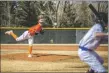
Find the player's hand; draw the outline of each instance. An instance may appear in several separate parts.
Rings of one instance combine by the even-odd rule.
[[[42,34],[43,36],[44,32],[44,31],[43,28],[40,32],[40,34]]]
[[[35,33],[35,35],[38,35],[40,33]]]

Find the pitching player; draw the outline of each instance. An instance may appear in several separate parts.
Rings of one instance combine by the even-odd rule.
[[[90,66],[90,69],[86,72],[89,73],[106,73],[106,69],[104,68],[102,64],[103,64],[104,61],[103,60],[95,51],[95,50],[100,44],[104,38],[105,37],[107,37],[107,41],[108,39],[108,34],[103,32],[103,29],[101,25],[102,23],[98,20],[97,20],[95,25],[93,25],[93,26],[86,34],[80,41],[79,46],[78,54],[81,60],[86,63]],[[109,24],[108,23],[108,15],[104,14],[106,13],[101,13],[101,15],[106,24],[105,25]]]
[[[38,24],[36,24],[36,25],[31,27],[29,30],[25,31],[22,35],[18,37],[12,30],[8,31],[7,31],[4,33],[10,35],[17,41],[22,41],[28,39],[29,46],[28,50],[29,52],[28,57],[32,57],[32,48],[34,37],[34,35],[37,35],[39,33],[43,34],[44,33],[42,27],[42,23],[44,22],[43,15],[41,15],[38,17],[39,21],[38,19]]]

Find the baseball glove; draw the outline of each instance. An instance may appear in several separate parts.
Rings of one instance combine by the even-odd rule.
[[[44,32],[43,28],[40,32],[41,36],[42,34],[43,36]]]

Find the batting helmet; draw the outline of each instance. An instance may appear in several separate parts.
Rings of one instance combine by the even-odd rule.
[[[104,24],[101,22],[103,21],[105,26],[106,25],[108,24],[108,14],[103,12],[99,12],[101,19],[96,18],[95,22],[98,23]]]

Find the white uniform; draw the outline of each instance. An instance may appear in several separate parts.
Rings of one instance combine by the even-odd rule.
[[[16,37],[16,41],[22,41],[28,39],[28,42],[30,46],[32,46],[34,41],[34,36],[31,36],[29,32],[27,31],[25,31],[22,35],[17,38]]]
[[[79,44],[79,47],[78,54],[81,60],[88,64],[91,68],[92,69],[96,72],[106,72],[106,71],[102,64],[103,64],[104,61],[103,60],[94,50],[100,45],[100,42],[102,38],[100,37],[96,37],[96,39],[94,34],[97,32],[102,32],[103,30],[100,24],[95,24],[87,33],[82,39]]]

